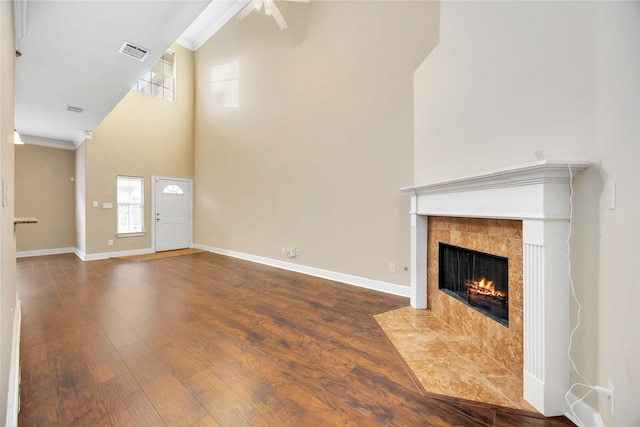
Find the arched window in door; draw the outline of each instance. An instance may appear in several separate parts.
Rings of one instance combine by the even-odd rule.
[[[163,193],[168,194],[183,194],[183,189],[176,185],[168,185],[163,189]]]

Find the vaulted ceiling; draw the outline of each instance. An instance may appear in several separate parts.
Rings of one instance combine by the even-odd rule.
[[[16,48],[22,55],[16,59],[16,77],[15,126],[25,142],[73,148],[84,141],[88,131],[92,131],[126,94],[139,77],[176,41],[194,51],[246,4],[248,0],[225,1],[151,0],[116,1],[54,1],[14,0],[16,29]],[[124,41],[141,46],[150,52],[143,62],[118,53]],[[83,109],[82,113],[68,111],[67,106]]]

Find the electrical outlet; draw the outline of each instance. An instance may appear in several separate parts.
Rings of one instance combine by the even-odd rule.
[[[608,383],[610,388],[608,388],[598,385],[593,386],[592,389],[601,394],[606,395],[607,399],[610,409],[611,415],[615,417],[615,391],[612,383],[609,379]]]
[[[389,263],[389,272],[391,273],[395,273],[396,271],[396,264],[394,263]]]
[[[287,252],[286,246],[285,248],[284,245],[281,249],[282,254],[286,254]]]
[[[114,243],[113,240],[108,240],[108,246],[113,246]]]

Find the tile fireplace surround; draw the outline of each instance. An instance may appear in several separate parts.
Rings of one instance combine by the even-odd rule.
[[[569,271],[567,259],[570,211],[570,180],[590,164],[585,161],[554,161],[546,160],[449,181],[404,188],[402,192],[411,197],[411,305],[416,309],[427,309],[427,226],[429,217],[451,217],[522,220],[524,344],[523,398],[546,417],[564,414],[564,396],[569,386],[569,365],[567,354],[569,339]]]

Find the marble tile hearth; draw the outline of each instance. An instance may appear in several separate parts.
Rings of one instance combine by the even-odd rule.
[[[535,412],[538,412],[523,399],[522,376],[510,371],[481,350],[471,340],[460,335],[430,310],[416,310],[409,306],[382,313],[374,316],[376,320],[407,365],[426,392]]]

